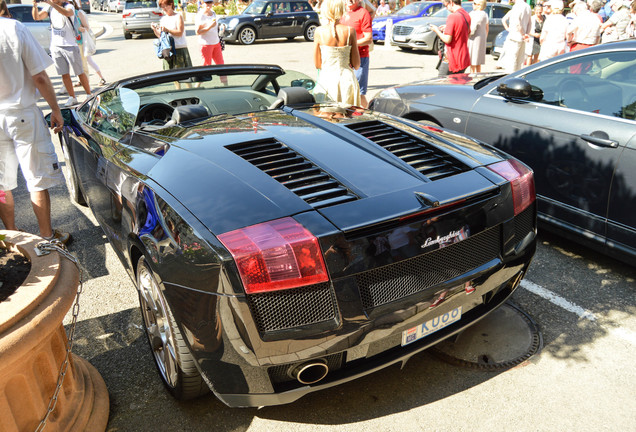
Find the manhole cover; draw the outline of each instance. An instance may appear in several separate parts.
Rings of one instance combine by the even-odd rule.
[[[449,363],[460,366],[490,371],[512,367],[521,363],[540,351],[543,342],[541,333],[538,327],[528,315],[516,306],[510,303],[506,303],[486,317],[461,333],[456,337],[442,342],[431,348],[431,353]]]

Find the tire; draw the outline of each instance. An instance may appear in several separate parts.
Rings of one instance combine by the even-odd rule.
[[[437,56],[443,44],[439,37],[436,37],[433,43],[432,49],[431,52]]]
[[[162,287],[143,256],[138,261],[136,276],[141,311],[144,327],[157,368],[164,384],[168,390],[176,399],[183,400],[193,399],[210,392],[196,367],[196,363],[184,340],[162,293]]]
[[[304,33],[304,37],[306,41],[313,42],[314,40],[315,31],[317,27],[316,24],[309,24],[305,29]]]
[[[132,34],[133,33],[124,31],[124,38],[128,40],[131,39],[132,39]]]
[[[60,133],[59,135],[60,144],[64,158],[66,168],[64,172],[67,188],[69,192],[70,199],[75,203],[82,206],[87,206],[87,203],[83,194],[79,186],[79,180],[72,163],[71,162],[69,150],[66,138],[64,138],[64,133]]]
[[[254,28],[249,26],[246,26],[241,29],[237,35],[237,39],[241,45],[249,45],[253,44],[256,39],[256,32]]]

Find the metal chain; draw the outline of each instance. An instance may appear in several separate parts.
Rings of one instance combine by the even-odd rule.
[[[80,275],[79,285],[77,291],[74,305],[72,311],[72,320],[70,330],[67,339],[67,343],[66,354],[58,375],[57,384],[48,406],[46,414],[41,421],[35,431],[40,432],[45,428],[47,420],[55,408],[61,388],[67,372],[70,356],[74,340],[75,329],[80,308],[79,303],[80,294],[82,293],[83,286],[81,274],[82,274],[77,258],[68,252],[64,244],[56,239],[41,242],[36,245],[36,253],[39,255],[45,255],[51,252],[57,252],[74,263],[78,270]]]

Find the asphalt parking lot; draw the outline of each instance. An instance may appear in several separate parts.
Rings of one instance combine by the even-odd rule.
[[[455,367],[426,352],[410,360],[402,370],[395,366],[341,386],[306,396],[293,404],[259,409],[229,409],[210,395],[191,402],[177,402],[163,389],[143,334],[136,293],[129,279],[88,209],[71,204],[63,187],[52,190],[54,225],[72,233],[75,239],[69,248],[82,264],[84,285],[74,351],[98,368],[107,383],[112,401],[108,431],[350,431],[479,431],[636,430],[636,373],[632,365],[636,346],[636,269],[541,230],[537,253],[525,280],[513,297],[513,302],[529,314],[540,327],[543,337],[543,351],[515,368],[490,372]],[[109,81],[160,69],[162,63],[152,56],[152,38],[124,40],[117,15],[95,12],[89,16],[95,27],[104,27],[95,58]],[[370,96],[384,87],[433,76],[436,58],[430,54],[407,53],[376,46],[371,58]],[[259,42],[249,47],[229,45],[224,53],[227,63],[274,63],[314,76],[312,45],[299,38],[294,41]],[[38,232],[25,188],[21,185],[16,194],[17,218],[22,229]],[[191,54],[196,65],[196,41],[191,23],[187,27]],[[56,87],[61,81],[49,70]],[[484,69],[494,70],[491,58]]]

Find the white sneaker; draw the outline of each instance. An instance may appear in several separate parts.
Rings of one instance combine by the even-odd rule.
[[[65,104],[64,105],[65,107],[69,107],[78,104],[78,102],[77,98],[73,97],[69,97]]]

